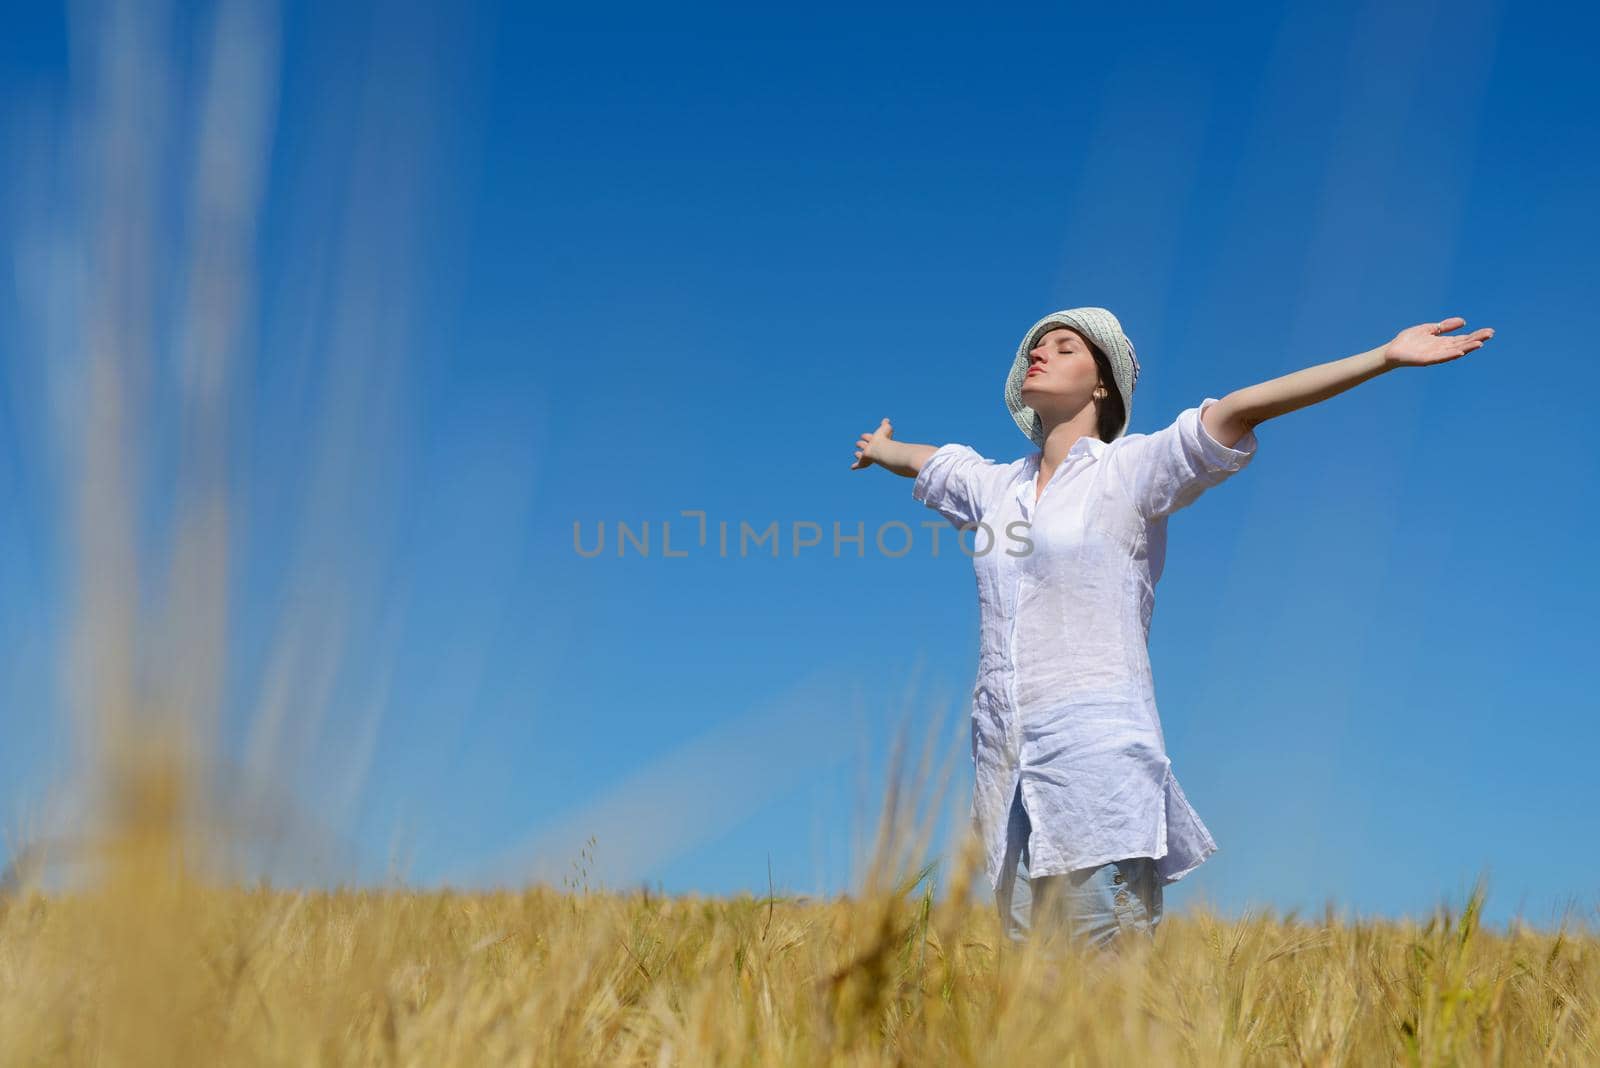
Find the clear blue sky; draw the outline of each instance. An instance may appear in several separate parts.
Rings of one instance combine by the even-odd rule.
[[[1498,334],[1487,347],[1449,365],[1395,372],[1258,428],[1259,453],[1244,472],[1174,517],[1151,637],[1157,696],[1176,773],[1222,848],[1167,903],[1418,915],[1489,874],[1489,918],[1548,921],[1569,901],[1591,914],[1600,898],[1594,819],[1600,705],[1588,674],[1597,652],[1593,328],[1600,105],[1588,56],[1600,17],[1579,7],[1441,3],[900,12],[841,5],[776,13],[743,5],[594,13],[448,5],[283,8],[245,347],[229,438],[239,521],[231,606],[228,741],[241,754],[268,683],[289,681],[277,787],[349,845],[358,871],[434,884],[520,869],[557,881],[595,833],[591,881],[721,894],[779,888],[834,893],[849,884],[853,841],[870,822],[895,721],[938,725],[962,814],[971,784],[964,709],[977,658],[971,562],[950,548],[931,558],[909,479],[848,469],[855,437],[889,415],[902,441],[961,442],[1006,461],[1029,448],[1004,409],[1001,383],[1024,329],[1049,310],[1085,304],[1114,309],[1144,365],[1130,429],[1148,433],[1203,398],[1382,344],[1404,327],[1457,314]],[[0,416],[0,816],[25,824],[68,755],[59,655],[69,625],[61,511],[70,469],[55,442],[71,424],[72,302],[49,288],[91,201],[52,183],[81,65],[63,14],[26,8],[0,42],[6,125]],[[144,126],[159,193],[184,204],[183,160],[211,9],[179,4],[166,46],[176,100],[169,127]],[[578,557],[572,533],[622,522],[672,527],[686,558]],[[779,560],[693,548],[682,509],[786,530]],[[867,529],[865,557],[790,549],[789,523]],[[165,280],[188,246],[158,213],[150,256],[156,318],[176,315]],[[917,551],[889,560],[869,536],[892,519],[918,531]]]

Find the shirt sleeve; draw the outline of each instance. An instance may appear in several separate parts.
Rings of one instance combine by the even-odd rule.
[[[947,444],[940,447],[926,459],[913,484],[912,493],[914,499],[937,511],[958,528],[977,523],[1010,479],[1009,465],[986,459],[967,445]]]
[[[1128,435],[1125,446],[1115,451],[1121,476],[1141,514],[1149,521],[1166,516],[1193,503],[1206,490],[1217,485],[1246,466],[1256,453],[1257,441],[1253,427],[1231,448],[1220,443],[1207,431],[1200,416],[1218,399],[1208,397],[1197,406],[1183,410],[1169,426],[1149,434]]]

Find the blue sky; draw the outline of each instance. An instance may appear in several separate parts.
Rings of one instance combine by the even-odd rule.
[[[854,842],[871,827],[895,723],[935,732],[963,813],[970,784],[964,704],[976,666],[976,599],[965,555],[930,556],[909,479],[849,468],[854,439],[888,415],[902,441],[961,442],[1002,460],[1027,450],[1001,399],[1005,370],[1026,327],[1058,307],[1111,307],[1136,343],[1143,368],[1130,429],[1148,433],[1204,398],[1377,346],[1410,325],[1458,314],[1498,336],[1465,360],[1391,373],[1258,428],[1259,452],[1247,470],[1173,518],[1150,643],[1173,768],[1222,849],[1168,894],[1168,904],[1417,916],[1489,875],[1489,919],[1552,917],[1600,903],[1592,824],[1600,705],[1592,691],[1596,450],[1589,408],[1600,376],[1583,340],[1596,279],[1596,94],[1583,51],[1598,16],[1574,7],[1370,3],[1225,10],[1082,8],[920,14],[854,8],[559,11],[508,5],[270,10],[272,88],[227,441],[233,526],[224,743],[241,762],[270,691],[287,711],[267,767],[287,801],[345,845],[350,870],[434,884],[522,874],[559,880],[595,834],[591,881],[720,894],[779,888],[829,894],[850,885]],[[23,827],[69,757],[62,664],[73,576],[66,536],[79,289],[60,281],[97,202],[71,183],[70,131],[86,68],[62,13],[35,7],[0,47],[6,115],[0,410],[0,816]],[[173,445],[168,335],[186,273],[184,168],[199,121],[214,8],[179,5],[149,51],[171,78],[170,122],[139,127],[152,170],[148,286],[155,374],[144,498],[158,532]],[[578,555],[572,536],[650,522],[652,556]],[[717,521],[785,530],[780,558],[715,553]],[[876,552],[870,532],[895,519],[917,530],[916,550],[897,560]],[[869,531],[864,556],[830,553],[832,522]],[[823,546],[792,554],[791,523],[819,523]],[[694,509],[714,524],[710,548],[689,544]],[[687,557],[661,557],[661,522]]]

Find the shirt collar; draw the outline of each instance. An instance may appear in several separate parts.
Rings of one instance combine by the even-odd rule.
[[[1084,452],[1098,459],[1110,444],[1093,435],[1083,435],[1069,449],[1067,459]],[[1033,470],[1037,472],[1042,461],[1042,450],[1036,450],[1028,457]]]
[[[1088,451],[1091,455],[1098,457],[1108,447],[1107,443],[1092,435],[1085,435],[1077,440],[1069,450],[1069,456],[1074,451]]]

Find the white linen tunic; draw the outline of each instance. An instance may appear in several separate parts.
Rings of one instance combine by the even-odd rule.
[[[1211,438],[1199,416],[1217,399],[1208,397],[1153,434],[1124,434],[1109,444],[1089,435],[1078,440],[1035,501],[1040,451],[1005,464],[986,459],[964,444],[944,444],[926,460],[913,485],[913,497],[959,526],[983,523],[969,538],[980,603],[979,663],[971,710],[971,741],[975,778],[971,817],[984,843],[990,884],[997,888],[1011,802],[1019,784],[1032,827],[1028,848],[1030,877],[1043,877],[1139,856],[1153,857],[1163,886],[1197,868],[1217,847],[1172,774],[1157,710],[1147,646],[1155,591],[1164,564],[1167,517],[1248,464],[1257,447],[1253,429],[1231,449]]]

